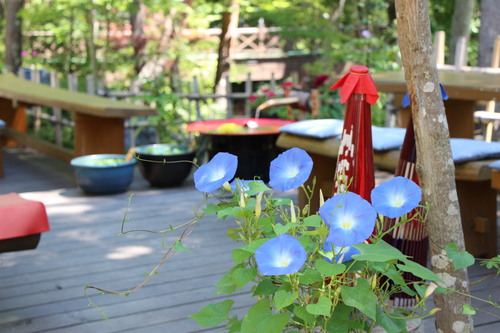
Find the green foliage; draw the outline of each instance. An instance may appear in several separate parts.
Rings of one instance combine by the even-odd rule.
[[[361,328],[368,332],[376,322],[390,332],[404,331],[406,319],[417,316],[417,309],[425,316],[425,293],[429,281],[440,282],[438,276],[428,269],[412,261],[398,250],[379,238],[381,231],[374,233],[369,242],[354,246],[361,252],[345,263],[325,259],[324,242],[328,229],[318,214],[310,214],[306,211],[296,210],[290,200],[275,199],[267,186],[251,183],[250,194],[241,189],[235,190],[230,198],[223,192],[224,199],[216,204],[211,203],[206,212],[225,218],[232,217],[238,226],[228,231],[228,236],[242,244],[231,253],[235,264],[216,284],[217,288],[216,294],[233,294],[244,288],[249,288],[256,301],[241,321],[235,318],[229,319],[228,313],[214,313],[214,324],[221,324],[220,318],[227,318],[228,330],[246,332],[280,332],[286,327],[287,331],[300,330],[310,331],[314,328],[320,328],[322,332],[344,332]],[[255,258],[256,251],[272,238],[283,233],[295,235],[306,251],[307,255],[306,263],[297,273],[278,276],[266,276],[260,273]],[[415,312],[410,313],[389,306],[391,295],[403,291],[418,298]],[[407,285],[402,275],[405,271],[423,279],[412,283],[413,287]],[[204,311],[204,319],[210,315],[211,311]],[[330,258],[335,258],[337,254],[330,252]],[[263,219],[276,222],[261,223]]]
[[[474,264],[475,260],[473,256],[467,252],[465,251],[459,251],[458,248],[457,244],[453,243],[446,245],[446,251],[447,255],[453,263],[455,270],[458,270],[462,268],[466,268]]]

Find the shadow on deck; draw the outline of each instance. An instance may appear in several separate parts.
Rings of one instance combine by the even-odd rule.
[[[161,235],[139,232],[118,236],[130,196],[133,194],[127,216],[127,228],[160,230],[191,220],[194,207],[204,198],[194,187],[190,178],[183,186],[171,189],[153,189],[136,173],[131,189],[127,193],[102,196],[87,196],[74,186],[72,170],[69,165],[28,150],[10,149],[5,153],[5,178],[0,179],[0,194],[19,192],[24,198],[42,201],[46,206],[52,230],[44,234],[36,250],[0,254],[0,332],[193,332],[222,331],[221,328],[201,328],[187,316],[197,311],[210,302],[224,300],[225,295],[214,296],[215,284],[232,264],[231,252],[235,244],[224,235],[231,221],[217,221],[211,216],[205,217],[197,226],[195,231],[183,242],[190,251],[178,253],[168,261],[142,290],[127,297],[106,295],[90,290],[91,299],[110,317],[105,322],[97,312],[89,308],[83,287],[87,284],[107,289],[124,290],[135,287],[163,256],[162,242],[167,247],[176,241],[179,233]],[[500,318],[480,313],[475,318],[476,332],[500,332]],[[500,302],[499,279],[495,278],[473,288],[474,295],[485,298],[493,291],[492,301]],[[231,297],[236,301],[234,314],[242,316],[251,303],[251,298],[242,292]],[[472,282],[486,275],[485,269],[474,265],[468,273]],[[432,318],[423,322],[422,332],[434,332]],[[499,311],[482,305],[482,309],[500,315]],[[382,178],[388,175],[378,174]]]

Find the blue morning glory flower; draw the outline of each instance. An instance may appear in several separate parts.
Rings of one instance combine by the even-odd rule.
[[[271,162],[270,169],[270,179],[269,184],[271,187],[280,191],[286,191],[298,188],[308,179],[313,167],[313,163],[311,157],[303,150],[299,148],[291,148],[281,154]]]
[[[319,214],[324,221],[330,228],[329,234],[326,239],[326,242],[332,242],[335,246],[344,247],[358,244],[364,242],[372,233],[375,225],[377,213],[370,203],[357,194],[350,192],[344,192],[336,195],[326,201],[319,209]]]
[[[243,180],[236,178],[230,184],[231,190],[234,192],[238,191],[236,190],[241,190],[244,192],[246,192],[250,190],[249,183],[252,182],[257,182],[264,183],[263,181],[259,179],[253,180]]]
[[[226,182],[232,179],[236,173],[237,165],[237,156],[228,153],[220,152],[215,155],[209,162],[203,165],[195,171],[194,176],[195,188],[202,192],[211,192],[218,189]]]
[[[258,268],[262,275],[282,275],[297,273],[303,265],[306,259],[306,252],[303,246],[294,236],[283,234],[269,240],[258,248],[255,253],[255,257]]]
[[[335,256],[335,254],[337,254],[335,257],[335,262],[340,263],[345,262],[351,260],[353,255],[362,253],[359,250],[351,246],[344,247],[334,246],[333,252]],[[329,252],[332,251],[332,243],[330,242],[325,242],[324,249],[325,252]],[[325,258],[326,260],[331,262],[331,260],[327,258]]]
[[[371,194],[371,198],[373,206],[379,214],[392,218],[400,217],[404,214],[408,213],[418,206],[422,198],[422,192],[419,186],[411,180],[407,178],[399,176],[392,179],[381,184],[372,190]]]

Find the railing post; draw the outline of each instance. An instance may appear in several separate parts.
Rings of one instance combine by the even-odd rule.
[[[96,91],[95,90],[96,85],[95,84],[95,77],[91,74],[86,76],[86,87],[87,93],[91,95],[95,95]]]
[[[246,117],[250,117],[251,115],[251,108],[249,103],[249,99],[252,93],[252,89],[251,72],[247,73],[247,78],[245,82],[245,94],[244,109],[244,113]]]
[[[42,110],[40,106],[33,106],[34,114],[34,131],[35,135],[38,135],[40,131],[41,124]],[[31,81],[35,83],[40,84],[40,70],[36,69],[32,69],[31,72]]]
[[[67,74],[68,86],[68,90],[73,91],[77,91],[78,89],[78,81],[77,76],[73,73],[69,73]]]
[[[263,18],[259,18],[258,25],[258,52],[261,53],[265,53],[265,45],[266,30],[265,23]]]
[[[229,79],[229,75],[226,75],[224,80],[225,80],[226,84],[226,88],[227,108],[227,114],[226,118],[232,118],[234,114],[233,110],[233,106],[232,91],[231,83]]]
[[[56,107],[52,107],[52,113],[54,118],[55,130],[55,144],[61,147],[63,146],[62,133],[62,112],[60,108]],[[56,88],[60,87],[59,86],[59,78],[58,73],[54,72],[50,72],[50,83],[51,87]]]
[[[436,60],[436,64],[441,65],[445,64],[445,31],[437,31],[434,36],[434,56]]]
[[[195,96],[196,114],[197,120],[201,120],[202,119],[201,115],[200,102],[200,94],[198,81],[197,76],[193,76],[193,92]]]

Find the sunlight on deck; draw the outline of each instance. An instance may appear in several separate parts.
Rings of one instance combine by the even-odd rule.
[[[154,251],[151,247],[141,246],[126,246],[124,247],[119,247],[114,249],[114,252],[112,252],[106,255],[106,258],[114,260],[121,260],[134,258],[150,254]]]

